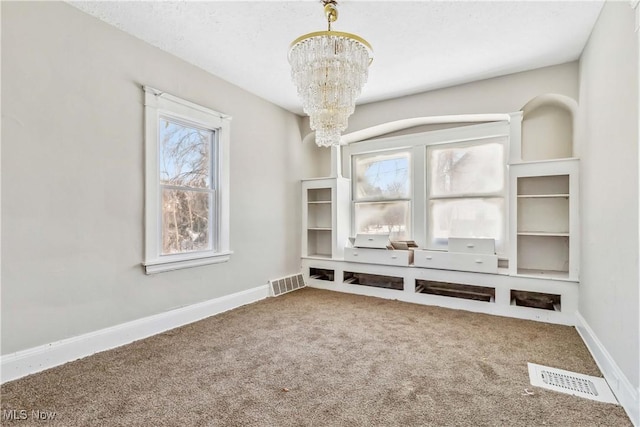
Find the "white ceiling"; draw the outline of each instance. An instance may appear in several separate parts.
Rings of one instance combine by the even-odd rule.
[[[368,40],[374,49],[374,60],[370,68],[369,80],[358,103],[371,102],[576,60],[580,56],[601,9],[604,1],[373,1],[345,0],[338,3],[339,17],[332,29],[354,33]],[[291,79],[287,55],[290,42],[302,34],[327,28],[320,0],[295,1],[186,1],[178,2],[156,1],[71,1],[72,5],[116,27],[293,112],[303,114]]]

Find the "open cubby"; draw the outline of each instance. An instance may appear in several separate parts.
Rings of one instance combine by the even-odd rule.
[[[561,311],[561,295],[553,294],[516,290],[511,290],[511,305],[555,311]]]
[[[334,270],[330,269],[326,269],[310,267],[309,272],[309,277],[312,279],[327,281],[334,281],[335,274]]]
[[[308,195],[307,199],[308,203],[327,202],[332,202],[331,195],[331,188],[309,188],[307,195]]]
[[[556,196],[569,195],[570,181],[569,175],[537,176],[524,177],[518,178],[518,185],[517,194],[520,196],[543,196],[541,195]]]
[[[532,108],[526,108],[523,116],[521,132],[521,156],[523,161],[547,160],[573,157],[573,114],[568,105],[552,105],[550,101],[546,100]]]
[[[330,230],[332,228],[331,207],[332,207],[330,202],[318,202],[314,203],[309,203],[307,214],[307,229],[326,229]]]
[[[553,196],[538,197],[528,196],[520,196],[517,201],[518,205],[517,218],[517,230],[519,234],[527,233],[536,234],[569,234],[569,196],[563,196],[559,197]]]
[[[495,288],[480,286],[468,285],[453,283],[432,281],[426,280],[416,279],[416,283],[415,292],[420,293],[466,299],[487,302],[495,302]]]
[[[310,229],[306,232],[308,233],[307,242],[308,245],[307,250],[307,254],[310,256],[331,258],[331,230]]]
[[[532,274],[541,276],[560,277],[568,276],[569,268],[569,236],[563,236],[519,235],[517,243],[518,257],[518,274]]]
[[[343,279],[344,283],[368,286],[382,288],[398,290],[404,290],[404,279],[400,277],[362,273],[344,271]]]

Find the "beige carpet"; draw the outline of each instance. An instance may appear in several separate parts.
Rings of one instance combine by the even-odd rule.
[[[31,410],[56,411],[56,419],[46,425],[75,426],[163,426],[544,426],[631,426],[622,408],[529,386],[527,361],[600,377],[600,373],[574,328],[311,289],[305,289],[253,304],[160,335],[2,385],[2,410],[28,410],[29,419],[14,423],[21,426],[45,424],[31,418]]]

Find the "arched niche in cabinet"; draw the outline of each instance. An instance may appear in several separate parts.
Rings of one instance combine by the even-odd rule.
[[[575,156],[574,143],[574,127],[577,110],[577,102],[568,96],[557,94],[545,94],[536,97],[529,101],[522,109],[523,117],[522,122],[521,161],[534,161],[570,158]]]

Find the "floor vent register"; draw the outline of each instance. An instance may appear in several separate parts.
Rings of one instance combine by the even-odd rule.
[[[618,404],[617,400],[611,391],[605,379],[598,377],[581,374],[531,363],[528,363],[528,367],[531,385],[555,391],[606,403],[611,403]]]

